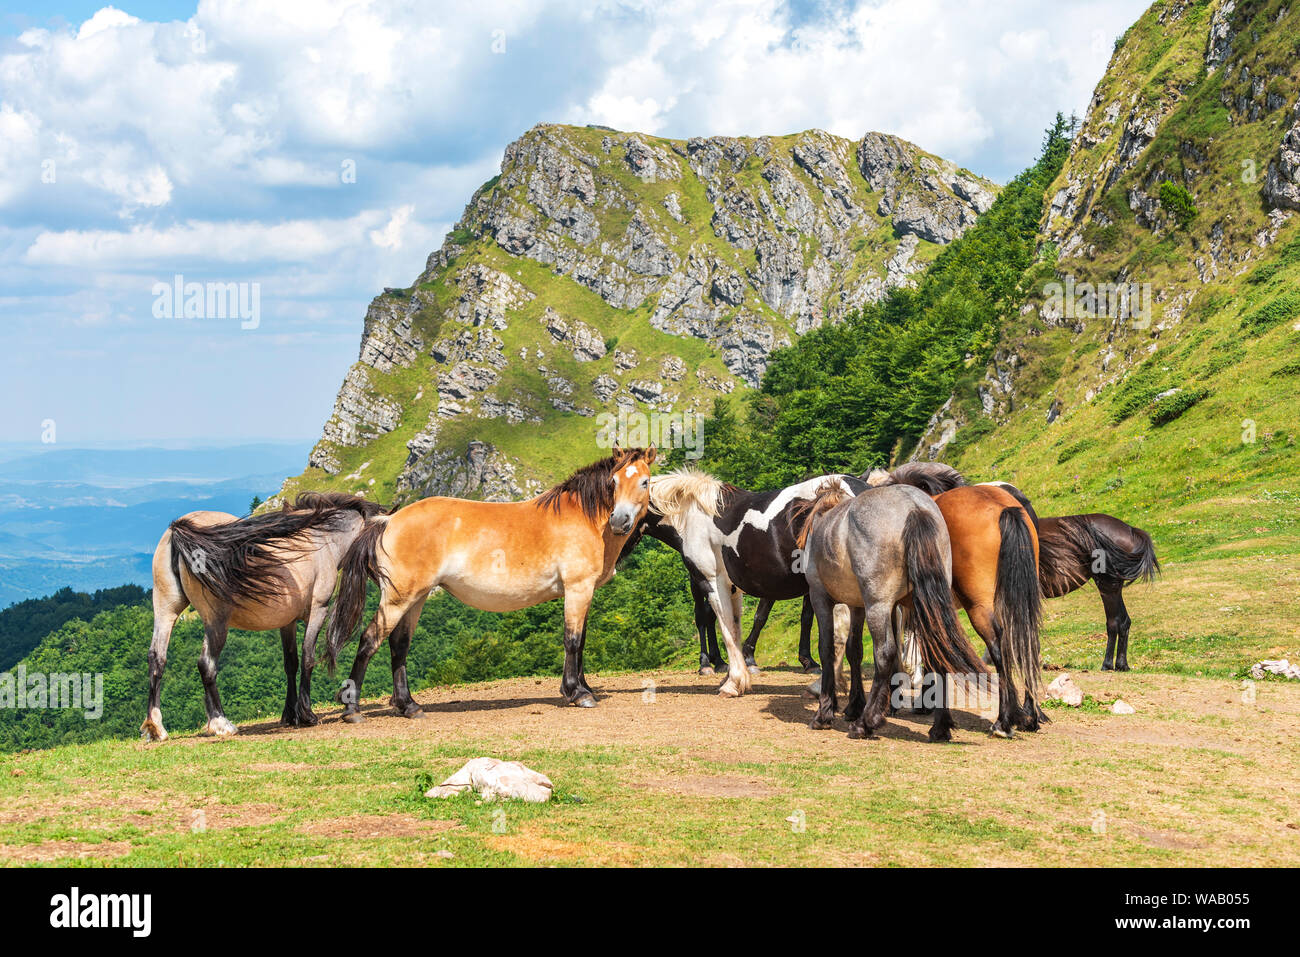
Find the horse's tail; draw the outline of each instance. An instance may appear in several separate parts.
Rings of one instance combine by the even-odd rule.
[[[1028,518],[1020,507],[1012,506],[1003,509],[999,518],[1000,542],[994,600],[994,611],[1001,627],[1001,653],[1013,679],[1018,678],[1026,693],[1036,702],[1042,700],[1039,636],[1041,617],[1041,598],[1038,572]]]
[[[930,671],[958,675],[987,674],[987,669],[959,624],[953,607],[950,573],[939,546],[943,532],[940,523],[927,511],[917,508],[906,517],[902,534],[902,542],[909,582],[912,590],[912,622],[923,660]]]
[[[284,583],[277,573],[288,553],[309,551],[314,545],[311,541],[294,538],[309,529],[336,524],[338,513],[337,509],[321,508],[308,511],[267,513],[256,517],[207,526],[196,525],[188,518],[177,519],[170,524],[173,573],[180,579],[181,563],[214,596],[223,603],[255,602],[267,605],[284,595]]]
[[[1104,554],[1105,574],[1121,580],[1126,584],[1138,581],[1150,582],[1160,573],[1160,566],[1150,534],[1134,526],[1128,526],[1135,541],[1134,546],[1126,546],[1116,541],[1097,523],[1089,523],[1089,530],[1097,548]]]
[[[329,675],[333,678],[339,651],[351,640],[365,609],[367,581],[373,581],[382,586],[388,583],[388,577],[378,564],[378,552],[381,538],[387,526],[387,518],[380,517],[366,524],[346,552],[340,568],[338,596],[331,615],[324,655]]]

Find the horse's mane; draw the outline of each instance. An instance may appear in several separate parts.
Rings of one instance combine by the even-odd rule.
[[[843,502],[853,497],[842,481],[837,478],[828,479],[817,488],[814,497],[797,501],[791,509],[790,516],[791,528],[797,527],[796,544],[800,549],[804,548],[808,537],[817,518]]]
[[[566,495],[574,498],[582,512],[590,519],[597,522],[603,521],[614,506],[613,486],[610,480],[611,473],[636,462],[651,460],[649,450],[644,448],[622,449],[614,454],[583,467],[541,495],[536,501],[537,507],[542,509],[551,508],[558,512]]]
[[[954,468],[944,463],[936,462],[908,462],[888,473],[881,469],[874,469],[860,476],[874,487],[897,484],[913,485],[932,497],[958,487],[969,484],[964,476]]]
[[[387,513],[387,509],[379,503],[370,501],[360,496],[337,492],[315,491],[306,491],[298,494],[292,504],[285,503],[285,510],[301,511],[306,510],[323,510],[330,509],[355,511],[363,518],[368,519],[374,516]]]
[[[650,503],[652,510],[670,520],[692,507],[698,508],[710,517],[716,517],[730,494],[740,490],[736,486],[725,483],[706,472],[692,467],[688,467],[652,477],[650,483]]]

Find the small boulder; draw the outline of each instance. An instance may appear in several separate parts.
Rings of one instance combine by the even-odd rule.
[[[1050,683],[1047,689],[1047,698],[1055,700],[1059,700],[1070,707],[1080,707],[1083,701],[1083,692],[1072,680],[1071,676],[1067,673],[1063,673]]]
[[[1121,699],[1117,699],[1112,705],[1111,710],[1113,714],[1120,715],[1135,714],[1135,709],[1130,705]]]

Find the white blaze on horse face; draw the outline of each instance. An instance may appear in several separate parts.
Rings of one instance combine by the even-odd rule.
[[[635,463],[627,466],[622,475],[614,474],[611,478],[614,488],[615,506],[612,511],[609,522],[610,528],[617,534],[628,534],[644,513],[649,501],[649,467],[645,463]],[[623,488],[631,488],[626,493]],[[628,495],[635,498],[623,498]]]
[[[850,498],[855,496],[852,488],[845,482],[843,473],[817,477],[783,489],[762,512],[755,509],[749,509],[735,529],[721,540],[724,546],[736,552],[739,537],[746,527],[752,527],[759,531],[766,531],[774,519],[793,501],[814,498],[821,486],[834,481]]]

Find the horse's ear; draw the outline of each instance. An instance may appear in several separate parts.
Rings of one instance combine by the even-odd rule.
[[[616,460],[621,459],[624,455],[624,450],[619,445],[615,444],[612,448],[612,455]]]
[[[648,465],[653,464],[657,456],[657,448],[652,444],[647,450],[645,454],[645,461]]]

